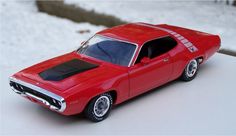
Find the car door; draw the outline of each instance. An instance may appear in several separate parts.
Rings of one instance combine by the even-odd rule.
[[[134,96],[149,90],[163,84],[163,83],[167,82],[169,78],[172,71],[172,65],[170,62],[168,53],[166,53],[152,60],[146,64],[136,64],[135,66],[131,67],[129,71],[130,89],[130,95],[133,96]]]
[[[142,47],[142,48],[137,58],[138,62],[129,69],[130,90],[130,95],[131,97],[145,92],[151,89],[159,86],[167,82],[168,82],[173,70],[173,64],[171,63],[171,59],[169,55],[168,51],[172,49],[174,47],[168,48],[170,49],[163,50],[160,52],[157,51],[161,49],[155,48],[158,46],[160,47],[164,45],[157,45],[162,43],[154,41],[152,43],[148,43]],[[148,58],[146,62],[142,62],[143,57],[144,59]]]

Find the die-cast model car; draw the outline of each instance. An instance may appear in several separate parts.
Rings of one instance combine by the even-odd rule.
[[[10,86],[15,92],[32,101],[50,109],[58,112],[64,115],[74,115],[82,112],[91,120],[97,122],[105,119],[108,115],[113,105],[116,105],[166,83],[179,78],[185,81],[189,81],[195,78],[200,64],[204,62],[216,52],[220,46],[220,37],[216,35],[180,27],[163,24],[155,25],[144,23],[130,23],[106,29],[99,32],[83,43],[78,50],[63,55],[34,65],[19,72],[10,77]]]

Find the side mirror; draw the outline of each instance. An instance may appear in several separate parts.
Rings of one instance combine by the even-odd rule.
[[[145,57],[141,59],[141,64],[144,64],[145,65],[149,63],[150,62],[150,58],[146,57]]]

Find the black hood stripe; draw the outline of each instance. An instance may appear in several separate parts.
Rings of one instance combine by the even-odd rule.
[[[39,73],[39,75],[42,79],[52,81],[59,81],[76,74],[92,69],[98,67],[98,65],[94,64],[78,59],[74,59],[69,61],[68,61],[61,64],[55,66]]]

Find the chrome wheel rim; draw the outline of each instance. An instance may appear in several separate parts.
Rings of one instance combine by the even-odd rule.
[[[187,66],[187,67],[186,71],[187,69],[186,73],[188,77],[193,77],[195,74],[197,70],[198,66],[198,64],[196,60],[194,59],[195,60],[191,60]]]
[[[110,99],[106,96],[103,96],[99,97],[96,101],[94,105],[94,113],[97,117],[101,117],[105,115],[108,111],[110,107]]]

